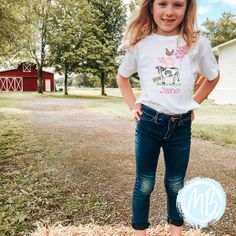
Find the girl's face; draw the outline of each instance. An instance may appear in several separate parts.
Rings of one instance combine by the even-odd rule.
[[[170,36],[179,34],[179,26],[183,20],[184,18],[187,5],[187,0],[154,0],[153,7],[152,11],[154,20],[157,25],[157,33],[161,35]]]

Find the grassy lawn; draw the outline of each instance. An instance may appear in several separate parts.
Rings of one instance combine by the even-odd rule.
[[[50,202],[50,195],[55,193],[55,191],[48,193],[47,188],[49,184],[45,177],[35,170],[35,166],[36,158],[31,158],[34,154],[32,150],[28,147],[23,135],[24,130],[23,125],[24,116],[20,109],[20,101],[25,97],[18,93],[17,97],[13,94],[1,94],[0,97],[0,187],[0,235],[25,235],[25,230],[30,228],[32,223],[31,220],[31,216],[38,218],[44,210],[40,207],[45,204],[45,200]]]
[[[90,212],[94,207],[97,200],[92,201],[78,205],[78,200],[68,193],[69,189],[61,189],[52,183],[49,176],[40,169],[37,163],[41,162],[45,151],[40,145],[35,147],[29,146],[25,137],[27,137],[24,121],[27,116],[25,111],[21,104],[22,101],[39,97],[66,97],[61,93],[46,93],[42,95],[35,93],[0,93],[0,194],[0,235],[26,235],[26,231],[31,230],[35,221],[41,220],[54,222],[66,219],[71,219],[70,223],[76,222],[78,219],[72,217],[82,217],[73,213],[73,209],[78,208],[85,209],[81,212]],[[216,105],[211,101],[205,101],[201,108],[196,114],[196,119],[193,125],[193,136],[213,141],[222,145],[236,147],[236,105]],[[120,94],[118,89],[106,89],[108,96],[104,97],[100,97],[100,89],[69,89],[70,95],[65,98],[70,99],[74,99],[83,100],[90,108],[102,113],[123,119],[130,120],[130,113]],[[82,223],[89,223],[89,219],[84,219]],[[136,96],[139,91],[135,91]]]
[[[218,105],[214,104],[212,100],[204,102],[201,107],[199,111],[196,112],[196,119],[193,125],[193,135],[196,137],[215,142],[222,145],[226,145],[236,147],[236,105]]]
[[[207,100],[202,104],[200,109],[196,113],[196,118],[193,124],[193,136],[199,138],[210,141],[213,141],[221,145],[225,145],[229,146],[236,147],[236,105],[217,105],[211,100]],[[108,96],[104,97],[100,96],[100,88],[95,88],[91,89],[85,88],[77,89],[71,88],[69,91],[69,98],[77,98],[82,99],[87,101],[88,106],[95,110],[103,113],[107,115],[118,117],[124,119],[131,119],[130,113],[126,105],[121,96],[119,89],[105,89]],[[134,90],[135,95],[138,96],[140,90]],[[58,92],[53,94],[47,94],[50,96],[58,96]],[[65,97],[62,93],[59,97]]]
[[[19,102],[29,98],[37,99],[38,96],[67,98],[70,99],[83,99],[90,108],[102,113],[123,119],[131,120],[131,116],[128,108],[121,96],[119,89],[106,89],[107,96],[100,96],[100,88],[92,88],[94,89],[83,88],[79,89],[71,88],[69,90],[69,96],[64,96],[63,93],[46,93],[42,95],[35,93],[17,93],[17,95],[13,93],[4,93],[0,94],[0,117],[3,111],[12,113],[10,114],[17,114],[20,110]],[[202,104],[200,109],[196,113],[196,118],[193,124],[193,136],[206,140],[213,141],[221,145],[236,147],[236,105],[217,105],[211,100],[207,100]],[[135,95],[138,96],[140,90],[134,90]]]
[[[0,93],[0,187],[0,236],[26,235],[36,227],[34,224],[39,221],[48,222],[61,222],[67,219],[66,224],[75,224],[75,222],[85,223],[91,223],[88,218],[81,216],[83,214],[90,214],[91,211],[96,211],[101,210],[96,208],[97,198],[88,199],[89,202],[79,201],[69,188],[62,188],[58,186],[51,180],[51,176],[42,169],[43,159],[46,155],[44,147],[40,144],[30,147],[27,138],[27,130],[24,121],[27,117],[23,107],[21,105],[21,101],[31,98],[36,98],[40,95],[34,93],[18,94],[8,93]],[[81,214],[75,214],[74,209],[79,209]]]

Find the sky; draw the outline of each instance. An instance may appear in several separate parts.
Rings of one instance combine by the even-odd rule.
[[[216,20],[221,16],[223,12],[230,12],[236,15],[236,0],[197,0],[198,10],[197,22],[198,28],[201,28],[202,23],[208,18],[211,20]],[[130,0],[123,0],[125,4],[130,2]]]

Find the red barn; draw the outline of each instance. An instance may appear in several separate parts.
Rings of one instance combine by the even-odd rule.
[[[0,71],[0,91],[37,91],[37,72],[36,65],[21,63],[18,67],[17,69],[10,70],[4,71]],[[54,91],[54,74],[52,73],[43,71],[43,91],[49,92],[50,91]]]

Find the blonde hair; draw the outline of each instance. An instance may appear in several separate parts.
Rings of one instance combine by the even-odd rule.
[[[155,22],[152,14],[152,10],[153,4],[155,0],[141,0],[139,10],[135,16],[129,24],[124,38],[128,40],[128,46],[129,48],[135,45],[139,41],[149,35],[153,33],[157,30],[157,26]],[[184,18],[180,26],[180,34],[186,43],[186,47],[189,49],[192,45],[195,40],[196,34],[196,27],[197,29],[196,22],[196,0],[187,0],[187,5]]]

